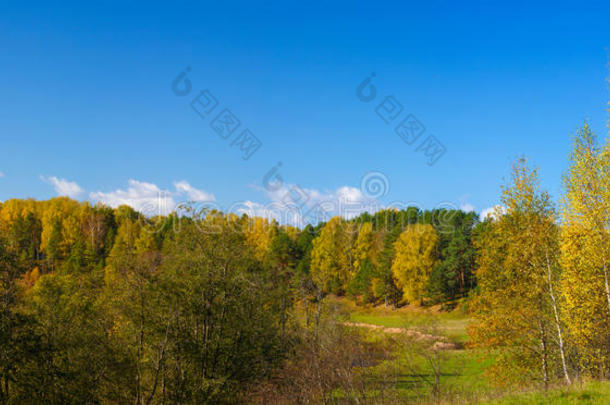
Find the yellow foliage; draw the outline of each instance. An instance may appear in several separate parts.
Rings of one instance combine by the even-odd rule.
[[[397,282],[399,288],[403,290],[404,298],[410,302],[422,302],[429,277],[437,261],[437,249],[438,237],[434,228],[428,224],[414,224],[406,227],[399,237],[394,246],[396,252],[394,261],[392,265],[392,272]]]
[[[276,232],[275,226],[266,219],[259,217],[249,218],[244,228],[244,232],[246,243],[253,248],[254,248],[255,256],[259,261],[264,261],[270,249],[271,243]]]
[[[562,283],[565,299],[565,317],[570,330],[573,343],[581,354],[583,364],[592,375],[606,374],[610,368],[610,292],[608,284],[610,276],[610,234],[608,230],[608,220],[610,216],[610,146],[607,142],[601,149],[595,145],[595,137],[586,124],[575,139],[571,159],[571,164],[564,181],[566,190],[562,206],[561,261],[563,269]]]
[[[346,222],[340,217],[337,216],[330,219],[322,229],[320,235],[312,241],[313,244],[311,256],[311,273],[313,281],[324,291],[329,292],[344,292],[350,279],[354,272],[354,265],[353,248],[355,232],[355,224]]]

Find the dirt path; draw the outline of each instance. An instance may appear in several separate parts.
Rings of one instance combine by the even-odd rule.
[[[364,328],[375,330],[385,333],[392,334],[406,334],[407,336],[414,337],[419,340],[434,341],[432,348],[436,350],[454,350],[458,348],[454,343],[448,342],[444,336],[441,336],[423,333],[419,331],[411,329],[396,327],[387,327],[379,325],[356,322],[343,322],[342,324],[346,326]]]

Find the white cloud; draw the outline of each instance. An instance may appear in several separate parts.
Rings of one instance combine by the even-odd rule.
[[[65,179],[59,178],[52,176],[47,177],[41,176],[41,180],[53,186],[55,190],[59,196],[66,196],[72,198],[77,198],[83,193],[83,189],[75,182],[69,181]]]
[[[483,210],[480,215],[480,220],[482,221],[488,218],[489,217],[494,220],[498,219],[498,217],[505,214],[507,209],[503,206],[499,205],[494,205],[496,206],[489,207]]]
[[[0,178],[6,177],[5,176],[5,174],[4,173],[0,171]]]
[[[112,207],[117,207],[121,205],[128,205],[138,211],[148,210],[155,207],[160,210],[165,206],[167,209],[167,202],[171,206],[170,211],[175,206],[175,202],[171,198],[168,192],[160,189],[157,185],[130,179],[129,186],[127,190],[118,189],[107,193],[101,192],[93,192],[89,195],[92,200],[101,202]],[[169,196],[170,201],[166,201]]]
[[[459,203],[459,209],[465,212],[472,212],[476,210],[476,207],[468,201],[470,197],[469,193],[461,195],[458,199]]]
[[[247,201],[229,210],[240,213],[245,213],[251,216],[260,216],[276,220],[281,223],[287,223],[299,226],[309,222],[314,223],[327,220],[334,216],[339,215],[347,219],[354,218],[364,212],[374,213],[382,207],[376,199],[367,196],[359,188],[344,186],[332,191],[322,191],[315,189],[304,188],[294,184],[283,184],[279,187],[272,187],[270,191],[258,186],[253,186],[256,190],[264,192],[269,201],[265,204],[251,201]]]
[[[193,187],[187,182],[183,180],[184,181],[174,182],[174,187],[176,188],[176,192],[180,194],[184,194],[189,200],[194,201],[200,202],[205,201],[215,201],[215,196],[202,190],[197,189]]]
[[[91,200],[101,202],[112,207],[117,207],[121,205],[128,205],[138,211],[150,216],[159,215],[166,215],[175,210],[178,204],[185,201],[208,202],[215,201],[214,195],[193,187],[186,181],[173,182],[175,190],[171,191],[166,189],[162,189],[155,184],[130,179],[128,182],[129,186],[126,190],[120,189],[109,192],[93,192],[89,194]]]
[[[475,211],[475,206],[467,202],[465,202],[460,205],[460,210],[464,211],[465,212],[470,212]]]

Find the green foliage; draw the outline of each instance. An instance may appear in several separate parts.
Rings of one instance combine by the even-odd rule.
[[[281,323],[278,312],[268,310],[275,305],[274,294],[269,294],[262,269],[241,234],[233,232],[224,227],[220,233],[212,235],[202,232],[194,225],[184,225],[181,230],[165,242],[164,249],[165,256],[160,274],[161,310],[164,315],[167,340],[167,347],[162,350],[166,357],[163,362],[165,387],[172,393],[169,399],[174,402],[212,403],[225,402],[236,396],[248,383],[268,374],[273,365],[281,358],[281,343],[279,339]]]
[[[45,202],[11,200],[0,207],[0,338],[0,402],[71,403],[235,403],[256,382],[269,376],[287,354],[294,340],[292,314],[298,290],[310,295],[309,258],[315,231],[312,227],[301,232],[271,224],[269,244],[251,246],[246,229],[248,219],[219,213],[181,218],[171,215],[165,220],[145,218],[129,207],[110,208],[78,203],[62,198]]]
[[[444,232],[439,232],[439,248],[440,252],[439,263],[433,268],[427,288],[428,294],[432,301],[438,303],[452,303],[457,299],[465,296],[475,285],[474,271],[476,251],[473,244],[472,235],[473,230],[477,223],[477,219],[474,213],[464,213],[460,211],[451,213],[444,227]]]

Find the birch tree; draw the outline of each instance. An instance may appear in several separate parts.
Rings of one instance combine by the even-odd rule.
[[[607,143],[601,147],[597,146],[596,139],[589,126],[585,125],[576,135],[570,159],[570,166],[564,180],[565,193],[562,203],[561,261],[565,270],[562,281],[566,304],[566,319],[569,319],[570,332],[581,356],[581,365],[589,372],[596,375],[607,375],[610,364],[610,283],[609,267],[610,263],[610,234],[609,230],[610,210],[610,147]]]
[[[505,208],[504,216],[498,209],[497,217],[480,241],[481,253],[478,262],[477,276],[481,292],[474,301],[475,319],[470,332],[476,346],[496,351],[498,355],[493,372],[503,380],[509,377],[522,383],[538,380],[546,386],[557,376],[561,376],[567,383],[571,382],[566,355],[563,327],[561,323],[560,308],[556,292],[559,280],[560,268],[558,264],[558,230],[555,220],[555,213],[549,194],[540,190],[537,171],[530,169],[524,159],[520,159],[513,167],[510,183],[502,190],[502,202]]]

